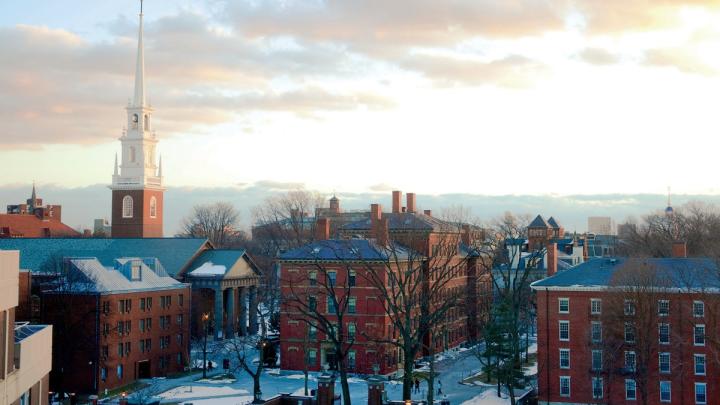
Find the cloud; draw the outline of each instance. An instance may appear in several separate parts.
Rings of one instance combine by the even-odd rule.
[[[605,49],[599,48],[589,47],[582,50],[578,55],[579,59],[585,62],[595,65],[610,65],[615,64],[619,62],[619,56],[610,52]]]
[[[667,67],[674,68],[681,72],[706,76],[714,76],[719,73],[718,69],[702,61],[697,54],[687,47],[677,47],[675,48],[657,48],[646,51],[643,63],[648,66]]]

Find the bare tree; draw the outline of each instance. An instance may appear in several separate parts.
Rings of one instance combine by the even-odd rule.
[[[240,214],[232,204],[227,202],[215,202],[217,203],[198,205],[194,206],[191,214],[183,220],[181,235],[188,237],[196,237],[207,238],[216,247],[220,248],[239,243],[247,238],[242,231],[238,230],[240,218]]]
[[[260,334],[255,335],[241,336],[233,338],[226,345],[226,349],[237,359],[238,368],[247,373],[253,380],[253,403],[262,403],[261,378],[265,365],[265,352],[267,343],[267,324],[266,319],[267,313],[262,308],[258,307],[258,315],[260,322]],[[254,364],[255,360],[254,355],[257,354],[257,364]]]

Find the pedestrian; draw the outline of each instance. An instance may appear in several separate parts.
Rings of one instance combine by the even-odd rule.
[[[418,393],[420,392],[420,382],[418,378],[416,376],[414,383],[415,388],[415,392]]]
[[[443,394],[442,389],[442,384],[441,380],[438,380],[438,389],[437,393],[438,395],[442,395]]]

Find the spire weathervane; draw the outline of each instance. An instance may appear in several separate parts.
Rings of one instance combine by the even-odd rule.
[[[140,13],[142,16],[143,12],[143,0],[140,0]]]

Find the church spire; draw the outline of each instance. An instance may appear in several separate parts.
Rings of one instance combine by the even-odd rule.
[[[160,177],[158,178],[162,179],[162,155],[159,156],[159,161],[157,177]]]
[[[118,158],[117,151],[115,155],[114,172],[114,176],[118,176],[119,175],[118,166]]]
[[[143,107],[146,105],[144,76],[144,57],[143,34],[143,23],[142,0],[140,2],[139,26],[138,43],[136,67],[133,107]]]

